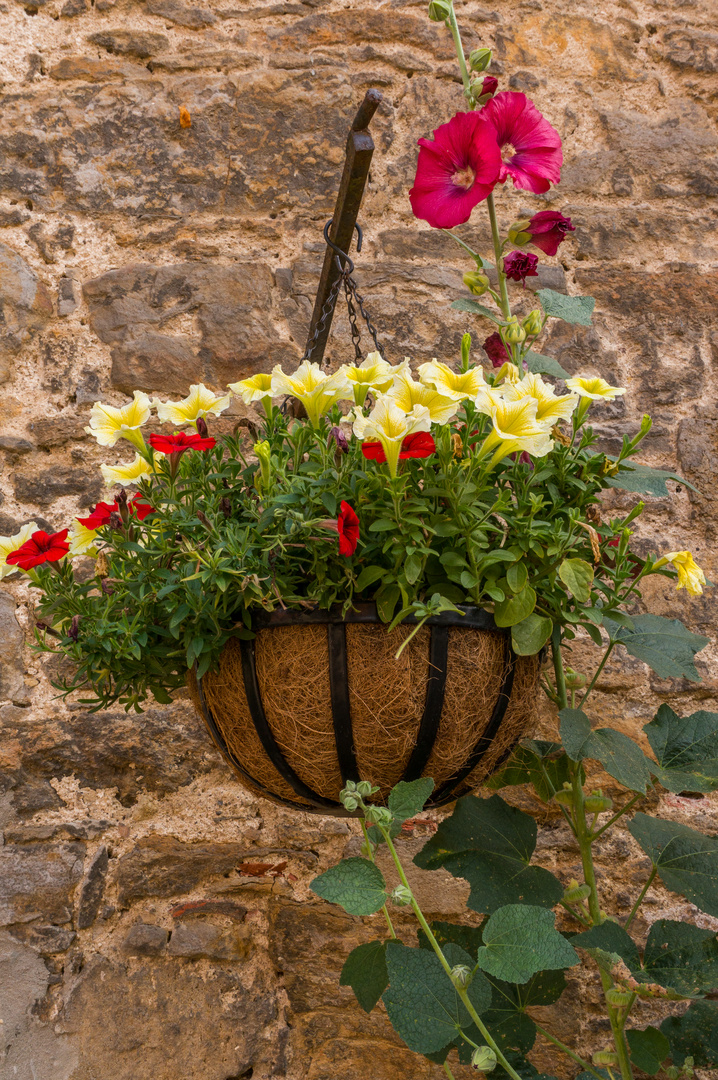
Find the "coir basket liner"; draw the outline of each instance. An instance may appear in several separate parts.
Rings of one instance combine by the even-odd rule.
[[[415,627],[410,619],[388,634],[373,604],[362,604],[343,618],[340,613],[280,611],[256,617],[254,641],[230,640],[221,656],[218,669],[197,680],[192,672],[188,679],[191,696],[223,756],[251,791],[304,811],[345,815],[337,796],[347,780],[367,779],[379,785],[384,796],[396,782],[427,775],[436,781],[430,805],[441,805],[472,789],[497,768],[533,722],[539,667],[538,657],[517,657],[511,650],[509,632],[497,629],[491,615],[475,606],[433,617],[416,633],[397,660],[394,653]]]

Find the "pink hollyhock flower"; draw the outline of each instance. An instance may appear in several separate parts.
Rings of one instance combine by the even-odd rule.
[[[493,125],[502,154],[500,183],[511,177],[515,187],[541,193],[548,191],[550,184],[559,182],[562,159],[561,139],[558,133],[545,119],[533,103],[522,92],[502,91],[491,99],[481,110],[479,115]]]
[[[510,361],[511,357],[507,349],[498,332],[494,332],[484,341],[482,346],[488,357],[491,361],[493,367],[498,369],[502,367],[504,363]]]
[[[513,251],[503,258],[503,266],[507,279],[520,282],[525,286],[525,281],[528,276],[538,276],[537,266],[538,264],[538,257],[532,254],[518,251]]]
[[[357,546],[360,533],[359,520],[353,508],[343,500],[340,505],[340,512],[336,523],[339,536],[339,553],[347,557],[353,555]]]
[[[558,248],[565,238],[568,231],[576,231],[571,219],[556,211],[545,210],[537,213],[529,221],[527,226],[522,232],[528,235],[528,240],[519,242],[530,243],[543,251],[546,255],[553,256],[557,253]]]
[[[474,207],[491,193],[500,176],[502,164],[494,126],[483,118],[483,110],[479,112],[458,113],[447,123],[442,125],[433,132],[433,141],[425,138],[417,140],[420,147],[415,182],[409,193],[413,214],[436,228],[450,228],[468,221]]]

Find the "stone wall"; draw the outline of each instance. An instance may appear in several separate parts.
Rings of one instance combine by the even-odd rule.
[[[332,210],[348,123],[366,88],[379,87],[385,99],[373,123],[377,149],[361,220],[367,233],[357,273],[391,358],[455,358],[466,320],[447,306],[460,285],[461,259],[451,240],[412,219],[407,199],[418,137],[449,116],[461,101],[449,36],[425,18],[425,0],[0,0],[0,339],[1,425],[0,534],[11,533],[28,520],[58,528],[101,496],[98,462],[114,460],[84,435],[90,406],[98,397],[118,405],[134,387],[177,398],[200,378],[214,387],[301,355],[322,253],[321,228]],[[311,898],[307,883],[333,860],[356,849],[356,828],[339,821],[285,812],[247,796],[226,771],[185,699],[135,715],[96,713],[54,697],[48,680],[58,668],[31,651],[33,607],[31,592],[15,576],[0,592],[0,926],[0,1076],[20,1080],[360,1080],[437,1079],[441,1070],[403,1050],[380,1012],[367,1018],[337,981],[343,956],[373,928]],[[649,410],[655,419],[643,460],[680,470],[701,493],[672,484],[668,498],[649,499],[637,542],[645,549],[693,549],[710,578],[718,580],[718,402],[716,396],[718,265],[715,240],[717,47],[711,0],[508,0],[496,4],[458,3],[467,45],[493,45],[502,86],[527,91],[567,141],[563,184],[543,204],[568,212],[578,227],[539,280],[597,298],[594,328],[558,328],[548,348],[571,372],[598,372],[630,391],[596,415],[609,448]],[[639,662],[618,654],[602,675],[596,711],[635,734],[663,700],[682,712],[715,705],[718,674],[713,648],[698,657],[702,684],[657,679]],[[646,871],[627,833],[600,850],[599,866],[613,912],[626,911]],[[712,594],[690,604],[663,579],[650,590],[653,611],[679,614],[693,630],[710,635],[717,619]],[[553,1011],[565,1038],[601,1046],[606,1030],[591,1008],[577,1008],[575,971],[570,995]],[[416,874],[427,913],[448,918],[460,912],[467,892],[454,879]],[[571,877],[577,863],[555,814],[533,807],[545,823],[540,859]],[[669,797],[660,811],[710,829],[718,826],[714,802]],[[656,888],[648,894],[648,918],[691,915],[690,906]],[[532,211],[537,201],[507,189],[498,202],[503,223]],[[408,858],[431,828],[431,821],[399,840]],[[337,361],[349,355],[342,319],[329,351]],[[561,1067],[538,1045],[534,1060],[551,1073]],[[625,510],[637,497],[616,493],[610,505]],[[469,234],[486,243],[481,214]]]

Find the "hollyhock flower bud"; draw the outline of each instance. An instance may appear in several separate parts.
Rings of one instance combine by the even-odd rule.
[[[431,21],[443,22],[450,16],[451,10],[451,5],[450,0],[431,0],[428,10],[429,17]]]
[[[571,219],[556,211],[541,211],[533,216],[528,222],[518,223],[525,226],[521,234],[522,238],[513,238],[510,231],[508,236],[512,243],[521,246],[529,242],[543,251],[546,255],[553,256],[557,253],[558,248],[565,238],[568,231],[575,231],[575,226],[571,223]]]
[[[488,289],[490,284],[489,279],[485,274],[480,271],[471,271],[463,274],[463,282],[472,294],[479,296],[483,295]]]
[[[469,58],[469,67],[472,72],[482,72],[486,70],[491,62],[492,54],[492,49],[476,49],[471,52]]]
[[[396,886],[390,895],[392,902],[398,906],[406,906],[410,904],[412,899],[412,891],[402,884]]]
[[[506,325],[502,329],[502,336],[505,341],[510,344],[517,344],[526,339],[526,330],[519,324],[516,316],[510,316]]]
[[[564,892],[562,899],[568,903],[578,903],[589,897],[591,893],[591,887],[585,884],[581,885],[574,878]]]
[[[535,309],[523,320],[522,324],[528,335],[533,336],[537,335],[541,330],[543,326],[543,317],[541,311]]]
[[[472,976],[471,969],[466,965],[456,965],[452,968],[451,977],[455,985],[464,988],[471,982]]]
[[[523,219],[513,223],[508,232],[508,239],[511,244],[519,247],[524,245],[530,241],[530,235],[527,230],[529,225],[529,219]]]
[[[484,341],[482,346],[494,368],[498,369],[502,367],[504,363],[509,362],[511,358],[499,333],[495,332]]]
[[[585,808],[589,813],[596,814],[605,812],[613,808],[613,800],[608,796],[604,796],[600,788],[587,796],[584,802]]]
[[[489,1047],[484,1045],[474,1049],[471,1059],[471,1065],[474,1070],[481,1072],[490,1072],[495,1069],[497,1062],[497,1058],[495,1052]]]
[[[362,780],[357,783],[356,789],[358,794],[364,798],[369,796],[377,790],[371,782],[366,780]]]
[[[613,1051],[601,1051],[593,1054],[592,1057],[592,1061],[594,1065],[603,1066],[616,1066],[619,1062],[618,1054]]]
[[[493,97],[498,87],[498,80],[492,76],[485,76],[483,80],[474,82],[471,86],[470,90],[472,99],[479,105],[483,106]]]
[[[534,276],[538,276],[538,272],[536,268],[538,264],[538,258],[534,255],[518,251],[513,251],[503,258],[503,268],[507,278],[514,281],[520,282],[525,286],[525,281],[527,277]]]

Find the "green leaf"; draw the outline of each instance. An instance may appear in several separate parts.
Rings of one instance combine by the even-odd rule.
[[[590,596],[594,575],[593,567],[585,561],[579,558],[570,558],[563,560],[558,569],[558,573],[561,580],[580,603],[588,603]]]
[[[527,904],[551,907],[558,902],[563,894],[563,886],[553,874],[541,867],[530,865],[530,860],[536,846],[537,826],[533,818],[508,804],[495,794],[489,800],[466,796],[458,801],[451,816],[440,823],[437,831],[414,859],[415,864],[424,869],[443,867],[454,876],[466,879],[472,887],[467,906],[476,912],[491,912],[507,904]]]
[[[667,790],[678,793],[685,791],[708,793],[718,789],[718,713],[701,710],[686,717],[680,717],[665,703],[659,709],[654,719],[643,728],[660,768],[653,771],[659,781]]]
[[[341,906],[351,915],[369,915],[379,910],[386,901],[386,885],[383,877],[377,866],[365,858],[345,858],[338,864],[313,880],[310,887],[321,898]]]
[[[419,577],[422,571],[422,560],[417,554],[411,553],[406,559],[403,566],[404,573],[407,582],[411,585],[415,583]]]
[[[677,619],[669,619],[656,615],[649,614],[633,616],[634,630],[615,626],[608,616],[604,617],[604,624],[612,637],[625,647],[630,654],[646,663],[662,678],[684,678],[696,682],[701,680],[693,661],[694,656],[709,643],[709,639],[692,633]]]
[[[386,584],[381,586],[375,597],[375,601],[380,619],[385,623],[389,623],[393,617],[394,611],[401,595],[399,587],[395,584],[387,585]]]
[[[538,971],[562,969],[579,963],[579,958],[574,949],[555,928],[555,915],[543,908],[525,905],[509,905],[494,912],[482,928],[484,945],[478,949],[477,960],[480,967],[489,974],[508,982],[525,983]]]
[[[530,372],[541,374],[546,374],[556,378],[567,379],[571,377],[569,373],[554,359],[545,355],[530,350],[525,354],[524,359],[527,363]]]
[[[531,783],[542,802],[548,802],[570,777],[568,757],[559,743],[547,742],[539,740],[528,740],[518,745],[507,764],[486,782],[486,786],[493,789],[527,783]]]
[[[474,957],[479,946],[483,943],[481,927],[468,926],[440,921],[431,921],[430,927],[438,943],[442,948],[449,943],[455,944]],[[431,949],[432,947],[424,931],[419,928],[418,935],[420,947]]]
[[[521,985],[490,978],[493,989],[491,1008],[483,1015],[482,1019],[503,1050],[509,1048],[526,1054],[532,1047],[536,1036],[536,1026],[526,1011],[530,1007],[552,1004],[560,998],[566,986],[565,976],[560,970],[538,972],[527,982]]]
[[[387,943],[386,956],[390,987],[382,995],[391,1024],[410,1049],[423,1054],[439,1051],[455,1039],[458,1027],[469,1027],[472,1022],[452,983],[436,955],[425,949],[408,947],[393,939]],[[466,990],[477,1013],[483,1013],[491,1003],[491,989],[486,979],[478,973]],[[473,959],[457,946],[447,946],[446,957],[450,964],[464,963],[473,968]]]
[[[356,590],[360,592],[381,579],[387,572],[387,568],[376,565],[370,565],[363,568],[356,582]]]
[[[509,587],[512,593],[517,594],[523,590],[528,581],[528,570],[525,562],[519,561],[510,566],[506,573],[506,579]]]
[[[670,1055],[670,1043],[664,1034],[652,1025],[643,1030],[635,1029],[625,1031],[630,1051],[631,1060],[635,1067],[652,1076],[657,1074],[662,1064]]]
[[[629,823],[628,828],[632,836],[651,859],[666,887],[682,895],[709,915],[718,916],[718,837],[709,837],[684,825],[651,817],[638,812]]]
[[[598,949],[606,953],[614,954],[621,958],[635,975],[641,968],[640,958],[637,946],[625,929],[618,924],[608,920],[607,921],[571,938],[571,944],[576,947],[591,952]]]
[[[476,301],[465,298],[455,300],[450,307],[455,310],[483,316],[489,319],[497,325],[502,325],[502,320],[499,314],[492,311]]]
[[[388,807],[392,813],[396,822],[402,822],[420,813],[434,788],[434,780],[424,777],[411,782],[399,781],[389,794]]]
[[[681,1016],[670,1016],[661,1023],[660,1031],[668,1038],[671,1050],[671,1056],[675,1065],[682,1065],[686,1057],[692,1057],[696,1067],[707,1067],[718,1065],[718,1008],[714,1002],[699,1001],[692,1003],[686,1012]]]
[[[388,976],[386,960],[386,942],[375,941],[357,946],[352,950],[342,968],[339,985],[351,987],[361,1007],[368,1013],[374,1008],[388,985]]]
[[[536,602],[536,593],[530,585],[526,585],[520,593],[495,605],[494,618],[497,626],[504,628],[513,626],[528,617],[534,609]]]
[[[657,497],[664,497],[669,494],[666,484],[666,480],[672,480],[694,490],[699,490],[679,475],[667,470],[658,469],[634,462],[621,462],[619,474],[612,477],[605,477],[604,483],[608,486],[641,494],[648,494]]]
[[[562,743],[571,760],[578,761],[587,758],[598,760],[609,774],[632,791],[644,793],[651,777],[651,763],[637,744],[623,733],[607,728],[592,730],[588,716],[579,709],[562,709],[560,713],[560,731]]]
[[[644,970],[639,977],[689,995],[702,991],[709,992],[718,988],[718,939],[714,930],[702,929],[690,923],[667,920],[659,920],[652,924],[646,945],[643,963]]]
[[[569,296],[551,289],[545,288],[537,291],[537,295],[546,314],[561,319],[566,322],[575,325],[590,326],[595,303],[594,298],[582,296]]]
[[[538,615],[535,612],[512,627],[512,645],[514,652],[518,655],[536,655],[546,643],[552,633],[553,625],[552,620]]]
[[[554,1076],[547,1074],[539,1073],[535,1066],[527,1059],[519,1054],[509,1052],[505,1055],[509,1064],[522,1080],[557,1080]],[[510,1075],[501,1065],[497,1065],[496,1069],[490,1074],[493,1080],[507,1080]],[[589,1080],[595,1080],[595,1077],[591,1076]],[[605,1080],[611,1080],[607,1075]]]

